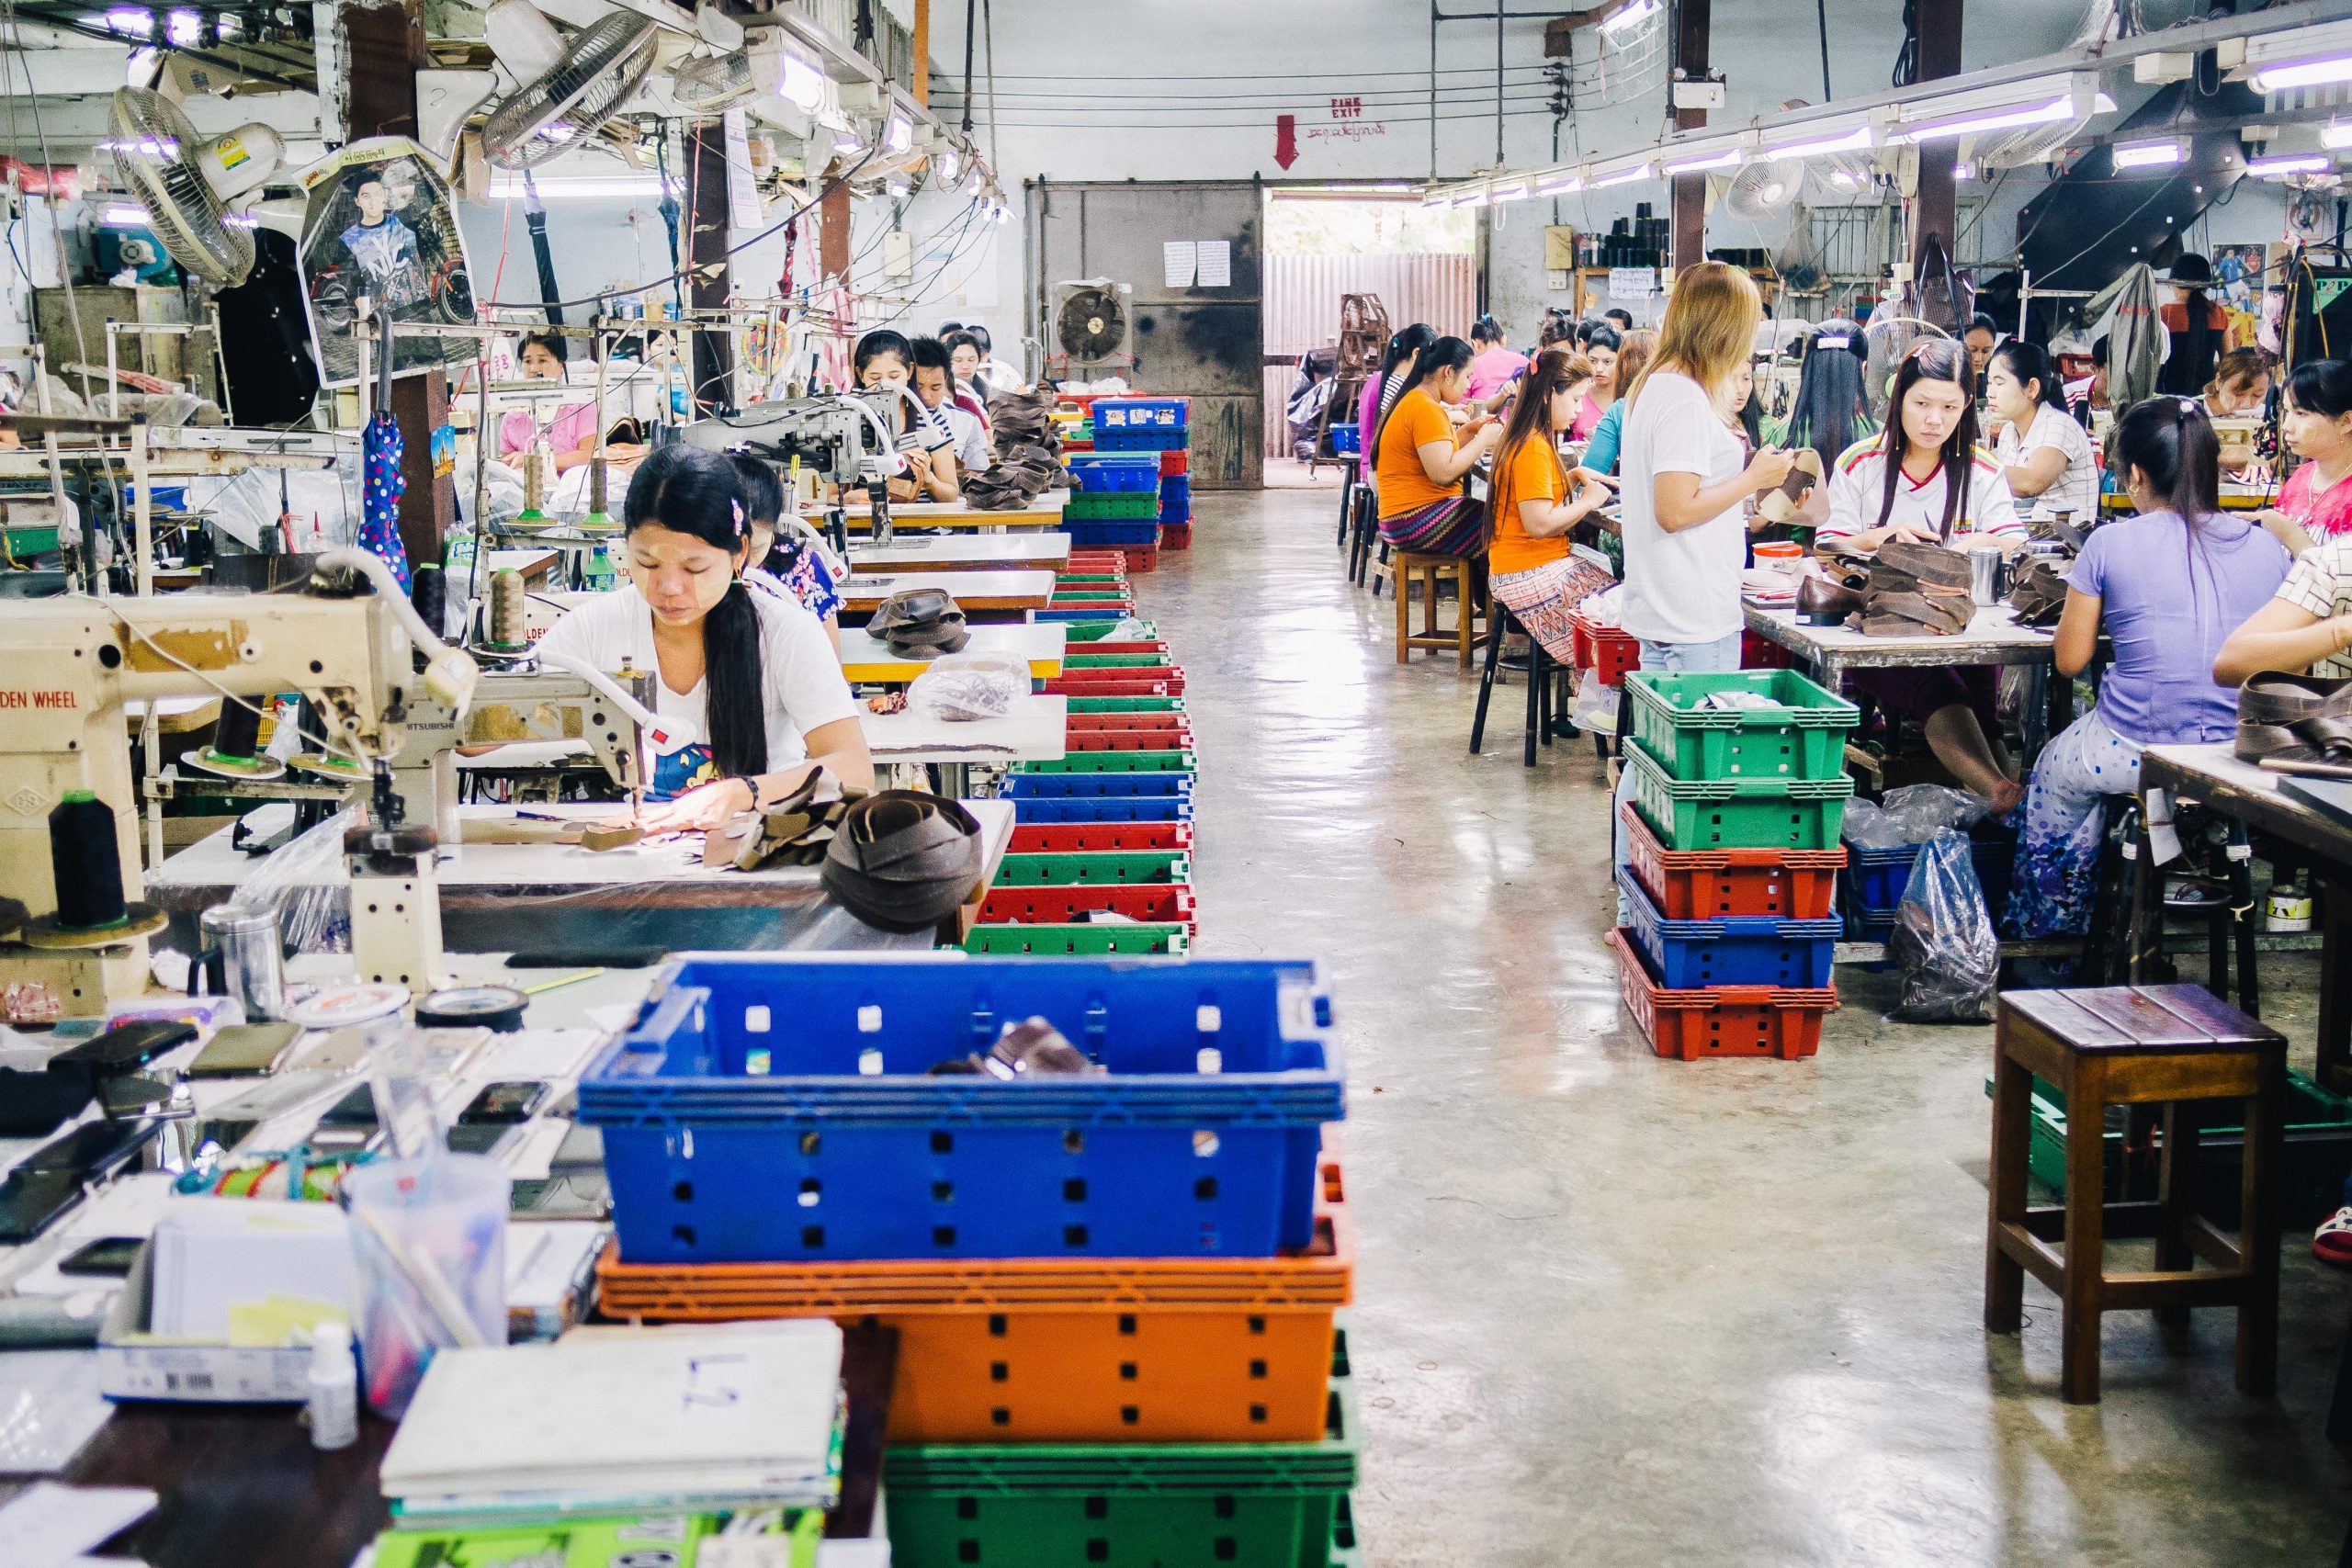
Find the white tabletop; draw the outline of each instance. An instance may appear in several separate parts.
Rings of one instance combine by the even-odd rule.
[[[854,573],[1008,570],[1066,565],[1071,551],[1071,538],[1067,533],[1024,533],[1018,536],[969,534],[898,538],[889,546],[853,543],[849,556]]]
[[[953,502],[893,502],[889,508],[894,525],[919,528],[1058,527],[1070,493],[1066,488],[1043,492],[1025,506],[995,510],[977,510],[961,499]],[[853,534],[870,531],[871,518],[867,509],[853,506],[846,513],[846,525]]]
[[[1057,761],[1066,756],[1067,698],[1057,694],[1032,694],[1016,704],[1012,712],[1001,718],[954,722],[908,710],[889,716],[864,714],[861,727],[876,761],[937,763]]]
[[[1068,636],[1061,624],[980,625],[970,628],[970,639],[962,652],[1024,660],[1036,678],[1050,679],[1059,676]],[[910,682],[930,664],[930,656],[902,657],[892,652],[886,642],[861,629],[842,629],[840,637],[840,655],[845,676],[854,682]]]
[[[872,611],[897,592],[933,588],[947,592],[966,610],[1023,611],[1046,608],[1052,602],[1056,575],[1050,570],[937,571],[918,573],[857,570],[851,578],[836,586],[845,607],[854,611]]]

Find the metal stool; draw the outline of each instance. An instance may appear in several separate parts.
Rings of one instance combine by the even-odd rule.
[[[1554,678],[1558,667],[1537,639],[1531,635],[1523,760],[1523,765],[1532,769],[1536,763],[1538,745],[1551,746],[1555,730]],[[1505,633],[1526,630],[1508,608],[1490,599],[1487,651],[1470,739],[1470,751],[1475,756],[1481,750],[1491,694],[1496,682]]]

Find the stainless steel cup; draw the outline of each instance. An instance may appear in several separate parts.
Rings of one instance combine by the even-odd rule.
[[[239,1000],[249,1021],[281,1018],[286,1001],[282,943],[276,909],[243,909],[222,904],[204,910],[198,921],[207,947],[220,951],[224,994]]]
[[[1978,605],[1989,605],[1999,602],[2004,552],[1998,545],[1979,545],[1972,547],[1969,553],[1972,574],[1973,597]]]

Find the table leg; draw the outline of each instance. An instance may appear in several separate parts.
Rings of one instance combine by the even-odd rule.
[[[2054,722],[2051,710],[2053,702],[2052,671],[2049,666],[2034,665],[2027,668],[2027,689],[2021,709],[2021,728],[2023,750],[2021,772],[2029,774],[2033,761],[2046,743]]]
[[[2156,925],[2155,942],[2161,942],[2160,871],[2154,863],[2154,852],[2147,826],[2148,806],[2143,795],[2132,840],[2128,846],[2127,874],[2131,879],[2129,921],[2126,938],[2125,981],[2136,985],[2143,980],[2143,962],[2151,945],[2150,927]]]
[[[2344,982],[2346,966],[2352,964],[2352,878],[2340,867],[2313,865],[2316,896],[2321,899],[2322,918],[2321,984],[2317,1025],[2317,1076],[2323,1084],[2340,1094],[2352,1085],[2352,997],[2347,997]]]
[[[969,763],[958,761],[950,761],[938,764],[942,792],[945,798],[957,799],[969,798]]]
[[[2030,1073],[2003,1049],[1996,1040],[1991,1159],[1988,1185],[1989,1216],[1986,1253],[1984,1325],[1988,1333],[2013,1334],[2021,1328],[2024,1271],[2022,1266],[2004,1250],[2000,1238],[2004,1224],[2024,1223],[2027,1212]]]

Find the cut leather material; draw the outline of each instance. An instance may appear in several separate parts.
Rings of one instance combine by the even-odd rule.
[[[2241,689],[2235,756],[2274,771],[2332,777],[2352,777],[2352,680],[2266,672],[2251,677]]]
[[[1967,592],[1973,587],[1973,570],[1965,556],[1939,545],[1921,544],[1901,539],[1889,539],[1878,548],[1871,568],[1873,582],[1889,570],[1905,573],[1921,583]]]
[[[976,510],[1003,510],[1026,506],[1044,491],[1069,484],[1069,477],[1060,459],[1059,430],[1052,416],[1053,400],[1046,394],[1005,392],[989,399],[990,425],[997,454],[995,464],[984,471],[966,477],[962,488],[965,499]]]
[[[959,802],[913,791],[879,791],[850,806],[831,840],[820,875],[827,892],[859,919],[888,931],[912,932],[931,928],[956,910],[974,889],[980,876],[982,858],[979,824]]]
[[[2044,628],[2055,626],[2064,611],[2068,587],[2062,567],[2048,558],[2037,558],[2027,559],[2018,570],[2007,597],[2019,626]]]
[[[1826,578],[1859,592],[1867,586],[1871,564],[1870,557],[1838,540],[1816,542],[1815,552],[1816,560]]]
[[[819,767],[784,796],[757,810],[743,812],[706,833],[703,858],[706,867],[718,869],[729,866],[746,871],[766,867],[816,864],[823,859],[850,806],[864,795],[841,784],[827,770]]]
[[[925,657],[959,651],[968,643],[970,635],[964,612],[950,594],[938,588],[916,588],[896,592],[882,603],[871,620],[866,630],[888,644],[892,654],[898,657]]]

